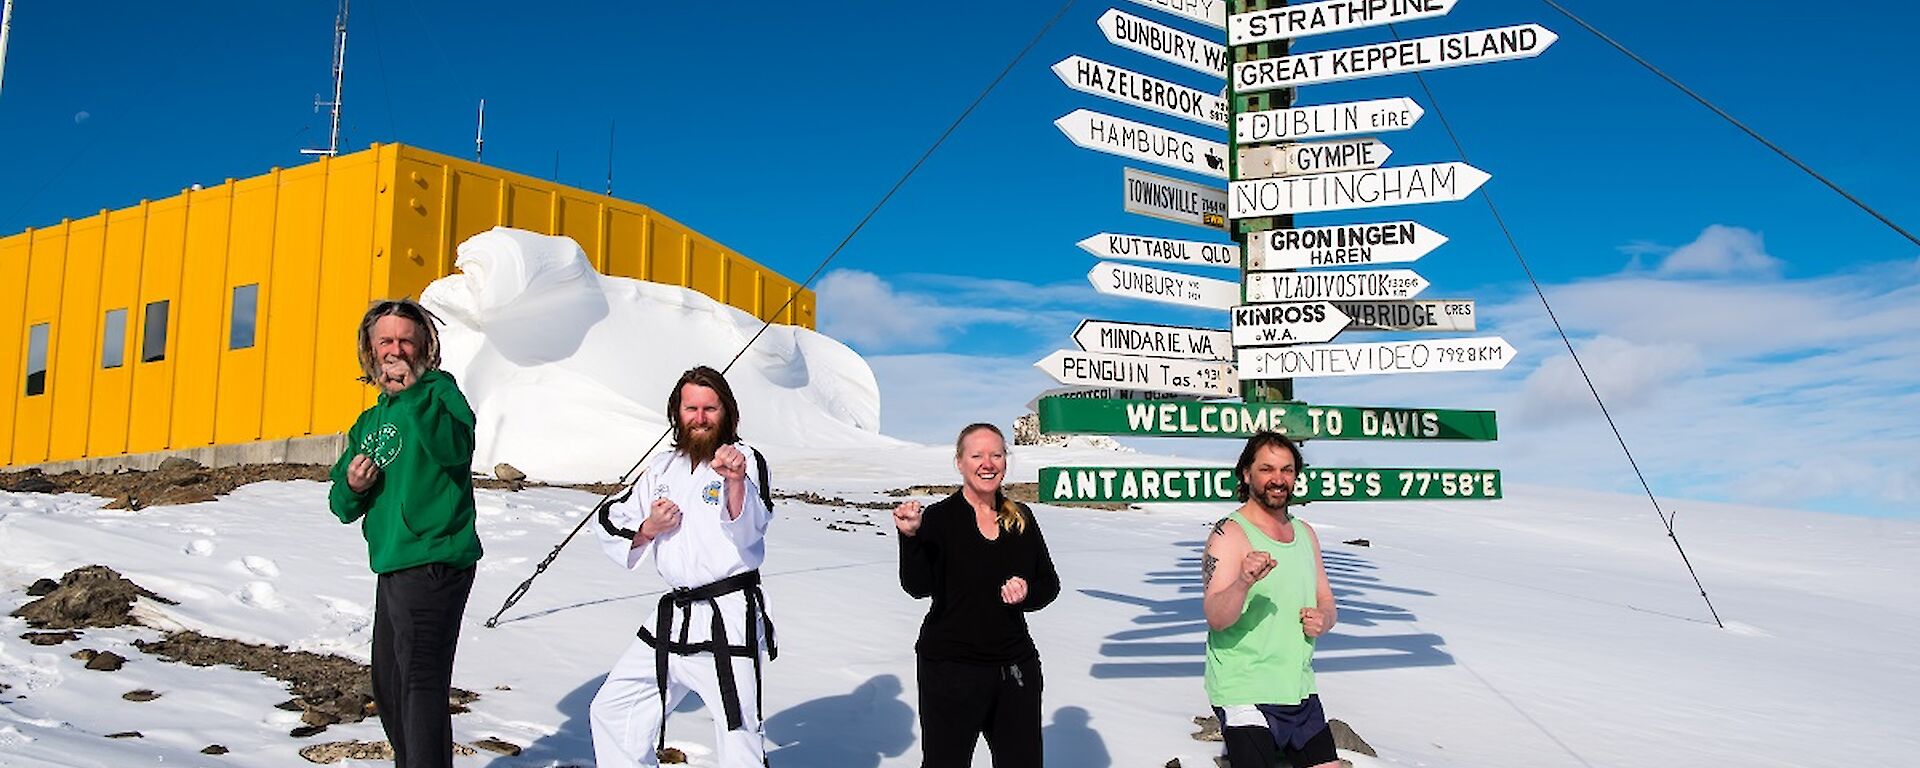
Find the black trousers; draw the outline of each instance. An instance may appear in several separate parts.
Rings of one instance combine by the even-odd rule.
[[[921,658],[917,665],[923,760],[922,768],[968,768],[979,737],[985,736],[994,768],[1038,768],[1042,765],[1041,704],[1043,681],[1038,657],[1015,665],[993,666]]]
[[[461,619],[474,581],[474,568],[457,569],[444,564],[429,564],[377,576],[372,658],[373,694],[383,728],[394,751],[398,768],[449,768],[452,764],[452,742],[449,700],[452,672]]]

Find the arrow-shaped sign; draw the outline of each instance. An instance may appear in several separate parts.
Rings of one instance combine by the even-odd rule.
[[[1197,122],[1213,127],[1225,127],[1229,111],[1225,99],[1217,95],[1075,55],[1062,60],[1051,67],[1055,74],[1072,89]]]
[[[1252,270],[1271,270],[1413,262],[1447,242],[1446,237],[1412,220],[1305,228],[1286,228],[1250,233],[1248,237],[1248,268]]]
[[[1034,364],[1060,383],[1118,387],[1214,397],[1233,397],[1238,395],[1238,382],[1231,363],[1224,362],[1135,357],[1065,350],[1059,350]]]
[[[1235,244],[1180,240],[1160,237],[1106,233],[1099,233],[1076,243],[1080,248],[1099,258],[1147,262],[1160,262],[1186,265],[1237,268],[1239,260],[1238,248]]]
[[[1476,330],[1475,305],[1473,300],[1428,299],[1407,301],[1337,301],[1332,303],[1340,310],[1354,319],[1348,331],[1470,332]]]
[[[1192,276],[1182,273],[1101,261],[1088,273],[1088,278],[1098,293],[1201,308],[1226,309],[1238,303],[1240,286],[1230,281]]]
[[[1263,303],[1293,301],[1332,300],[1405,299],[1414,297],[1430,286],[1429,282],[1413,271],[1404,269],[1320,272],[1245,272],[1246,300],[1251,303]]]
[[[1412,127],[1424,113],[1423,109],[1409,97],[1394,98],[1241,113],[1235,116],[1236,141],[1244,144],[1320,138],[1404,130]]]
[[[1223,29],[1227,22],[1227,13],[1226,0],[1133,0],[1137,3],[1155,8],[1173,15]]]
[[[1185,399],[1196,396],[1171,393],[1155,392],[1107,387],[1063,386],[1047,389],[1037,395],[1027,403],[1027,410],[1039,412],[1042,400],[1051,399],[1079,401],[1088,400],[1147,400],[1151,401]]]
[[[1242,348],[1238,350],[1238,369],[1243,379],[1256,380],[1384,374],[1497,370],[1506,367],[1517,351],[1500,337],[1473,337],[1469,338],[1422,341],[1401,341],[1347,344],[1313,344],[1284,347]]]
[[[1464,163],[1446,163],[1231,182],[1229,186],[1229,215],[1236,219],[1289,214],[1345,210],[1434,202],[1463,200],[1490,178],[1487,173]]]
[[[1058,119],[1054,123],[1072,142],[1081,147],[1219,178],[1226,178],[1226,146],[1220,143],[1080,108]]]
[[[1381,167],[1391,154],[1391,148],[1371,137],[1327,142],[1295,143],[1240,148],[1239,178],[1248,179],[1373,169]]]
[[[1535,57],[1557,40],[1557,35],[1536,23],[1452,34],[1236,63],[1232,71],[1237,93],[1243,94],[1376,76],[1422,71]]]
[[[1451,10],[1455,0],[1420,0],[1416,2],[1352,2],[1348,0],[1326,0],[1322,1],[1230,15],[1227,28],[1230,45],[1247,45],[1442,16]]]
[[[1098,19],[1100,27],[1107,40],[1114,45],[1221,78],[1226,77],[1228,60],[1227,49],[1218,43],[1114,9],[1110,9]]]
[[[1215,329],[1139,323],[1129,323],[1089,319],[1082,321],[1073,334],[1074,341],[1085,351],[1101,353],[1202,360],[1227,360],[1232,356],[1233,342],[1229,332]]]
[[[1237,306],[1232,309],[1232,344],[1237,347],[1268,346],[1327,342],[1339,335],[1351,322],[1351,318],[1327,301],[1302,302]]]
[[[1123,172],[1123,208],[1127,212],[1198,226],[1222,229],[1226,227],[1226,189],[1159,175],[1128,167]]]

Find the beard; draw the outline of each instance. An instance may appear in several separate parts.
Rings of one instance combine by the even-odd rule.
[[[718,428],[689,428],[684,429],[679,447],[696,467],[711,461],[718,447]]]
[[[1277,492],[1271,493],[1265,488],[1260,489],[1250,495],[1257,505],[1266,512],[1277,515],[1284,514],[1290,501],[1291,487],[1286,485],[1281,485],[1276,487]]]

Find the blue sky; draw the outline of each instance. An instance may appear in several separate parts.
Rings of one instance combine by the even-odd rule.
[[[1537,21],[1561,37],[1540,59],[1431,72],[1427,79],[1504,214],[1660,496],[1733,500],[1877,515],[1920,516],[1920,250],[1535,1],[1463,0],[1449,16],[1400,26],[1408,37]],[[346,148],[396,140],[470,158],[476,101],[488,99],[486,162],[548,178],[594,190],[605,183],[608,121],[618,121],[614,193],[652,206],[791,276],[805,276],[1059,7],[1051,1],[751,3],[719,13],[702,4],[445,2],[436,0],[362,0],[354,5],[348,62]],[[1201,34],[1210,31],[1126,0],[1076,5],[844,252],[821,285],[821,325],[869,357],[885,393],[885,432],[939,443],[967,419],[1005,421],[1049,381],[1029,364],[1063,345],[1080,318],[1223,326],[1223,314],[1098,297],[1084,278],[1094,261],[1073,244],[1098,231],[1217,240],[1206,231],[1120,212],[1121,159],[1072,147],[1052,120],[1080,107],[1200,135],[1199,126],[1068,90],[1047,68],[1075,54],[1211,91],[1220,81],[1108,45],[1094,23],[1109,6]],[[108,15],[80,4],[19,0],[0,103],[0,233],[306,162],[297,152],[326,138],[312,96],[327,89],[333,2],[124,3]],[[1918,10],[1884,1],[1827,14],[1782,1],[1729,4],[1582,0],[1568,6],[1911,229],[1920,229],[1912,74],[1903,63]],[[1302,381],[1300,396],[1318,403],[1497,408],[1504,440],[1482,445],[1317,444],[1308,453],[1319,464],[1498,466],[1512,483],[1639,489],[1482,201],[1463,202],[1301,217],[1301,225],[1413,218],[1450,237],[1449,244],[1412,266],[1434,284],[1427,297],[1478,299],[1485,333],[1505,336],[1521,353],[1505,372]],[[1412,95],[1429,112],[1414,130],[1385,134],[1394,166],[1460,159],[1410,75],[1304,88],[1303,104]],[[1302,51],[1390,39],[1381,28],[1303,39]],[[1189,455],[1227,455],[1233,445],[1186,442],[1142,445]]]

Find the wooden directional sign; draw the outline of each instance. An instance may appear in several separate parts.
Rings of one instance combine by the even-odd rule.
[[[1393,2],[1353,2],[1349,0],[1326,0],[1322,1],[1230,15],[1227,26],[1229,45],[1247,45],[1442,16],[1451,10],[1455,0],[1397,0]]]
[[[1274,229],[1250,234],[1247,240],[1248,270],[1264,270],[1414,262],[1448,241],[1446,237],[1412,221],[1387,222],[1303,228]]]
[[[1193,395],[1107,387],[1063,386],[1048,389],[1037,395],[1026,404],[1029,411],[1038,411],[1042,402],[1053,399],[1068,400],[1127,400],[1150,401],[1184,399],[1198,397]]]
[[[1223,79],[1227,73],[1228,54],[1226,48],[1218,43],[1114,9],[1110,9],[1098,19],[1100,27],[1107,40],[1112,44]]]
[[[1239,268],[1239,247],[1234,244],[1179,240],[1162,237],[1101,233],[1077,242],[1080,248],[1099,258],[1149,262],[1160,262],[1196,266]]]
[[[1043,467],[1039,474],[1039,500],[1043,503],[1131,503],[1236,502],[1237,479],[1231,467],[1073,467]],[[1417,500],[1489,500],[1502,498],[1503,491],[1499,469],[1392,468],[1343,468],[1307,467],[1295,479],[1290,502]]]
[[[1042,434],[1088,434],[1092,435],[1238,438],[1269,430],[1300,440],[1315,439],[1358,440],[1442,440],[1493,441],[1499,436],[1494,411],[1381,407],[1323,406],[1294,402],[1217,402],[1063,398],[1042,398],[1038,402],[1039,427]]]
[[[1199,22],[1218,28],[1226,28],[1227,13],[1227,0],[1134,0],[1134,2],[1166,12],[1179,17]]]
[[[1365,133],[1376,133],[1409,129],[1425,112],[1409,97],[1394,98],[1240,113],[1235,116],[1236,141],[1245,144],[1334,137]]]
[[[1425,341],[1399,341],[1347,344],[1312,344],[1287,347],[1238,349],[1238,370],[1243,379],[1254,380],[1384,374],[1497,370],[1506,367],[1517,351],[1500,337],[1472,337],[1468,338]]]
[[[1065,350],[1059,350],[1034,364],[1060,383],[1116,387],[1214,397],[1234,397],[1238,395],[1238,381],[1231,363],[1220,362],[1136,357]]]
[[[1070,56],[1054,65],[1052,69],[1063,82],[1072,89],[1197,122],[1213,127],[1226,126],[1229,109],[1225,99],[1217,95],[1078,56]]]
[[[1397,331],[1468,332],[1476,330],[1473,300],[1430,300],[1396,301],[1333,302],[1334,306],[1353,319],[1347,331]]]
[[[1237,92],[1242,94],[1376,76],[1422,71],[1535,57],[1557,40],[1557,35],[1535,23],[1325,51],[1244,62],[1233,65],[1232,74]]]
[[[1100,261],[1087,275],[1097,292],[1108,295],[1123,296],[1191,307],[1225,309],[1239,303],[1239,286],[1231,281],[1198,277],[1175,272]]]
[[[1326,272],[1248,272],[1244,275],[1247,303],[1260,303],[1320,300],[1408,299],[1417,295],[1429,286],[1429,282],[1413,271],[1402,269]]]
[[[1484,172],[1462,162],[1446,163],[1231,182],[1229,186],[1229,215],[1235,219],[1463,200],[1491,177]]]
[[[1055,121],[1056,126],[1078,146],[1098,151],[1167,166],[1203,175],[1226,179],[1226,148],[1224,144],[1081,108]]]
[[[1332,340],[1351,324],[1351,318],[1327,300],[1241,306],[1234,307],[1231,312],[1232,322],[1231,339],[1234,346],[1270,346],[1307,343],[1320,343]]]
[[[1128,212],[1199,226],[1224,229],[1227,225],[1226,210],[1226,189],[1167,177],[1127,167],[1124,171],[1123,208]]]
[[[1243,147],[1239,149],[1239,177],[1245,179],[1374,169],[1383,166],[1392,150],[1372,137],[1325,142],[1289,143],[1267,146]]]
[[[1139,323],[1128,323],[1090,319],[1082,321],[1073,334],[1074,341],[1085,351],[1101,353],[1187,359],[1224,361],[1232,357],[1234,345],[1229,332],[1215,329]]]

